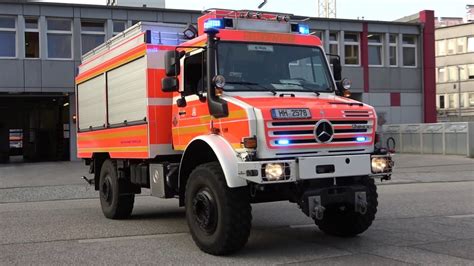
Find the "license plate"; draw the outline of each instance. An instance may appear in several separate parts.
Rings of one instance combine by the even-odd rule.
[[[298,119],[311,118],[311,114],[309,109],[301,108],[297,109],[289,108],[285,108],[281,109],[272,109],[271,111],[273,120],[274,119]]]

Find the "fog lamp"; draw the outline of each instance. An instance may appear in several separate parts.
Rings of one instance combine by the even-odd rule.
[[[265,176],[268,181],[276,181],[284,179],[284,173],[285,171],[284,164],[278,163],[269,163],[265,165]]]
[[[373,157],[371,161],[372,172],[375,173],[382,173],[387,171],[388,169],[389,163],[386,157]]]

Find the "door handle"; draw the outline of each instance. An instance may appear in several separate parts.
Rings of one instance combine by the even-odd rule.
[[[185,115],[186,113],[186,111],[179,111],[178,114],[181,115]]]

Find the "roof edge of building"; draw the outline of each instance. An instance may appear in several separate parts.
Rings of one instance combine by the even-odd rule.
[[[90,4],[68,3],[44,2],[30,2],[26,0],[20,0],[16,1],[8,0],[0,2],[0,4],[15,4],[28,5],[51,6],[58,6],[65,7],[63,6],[92,8],[105,9],[133,10],[142,11],[172,12],[185,13],[190,13],[201,14],[204,12],[200,10],[188,9],[159,8],[155,7],[143,7],[121,6],[96,5]],[[360,23],[364,22],[384,24],[413,25],[421,24],[417,21],[408,21],[396,20],[392,21],[374,20],[367,20],[339,18],[335,18],[313,17],[307,16],[295,15],[292,17],[296,20],[309,18],[310,20],[317,21],[334,21],[345,22]],[[272,12],[268,11],[270,13]]]

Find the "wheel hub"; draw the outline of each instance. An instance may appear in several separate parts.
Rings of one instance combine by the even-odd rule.
[[[112,185],[111,179],[110,176],[106,176],[106,177],[103,183],[102,184],[102,197],[107,203],[111,204],[113,196]]]
[[[202,230],[208,233],[211,233],[215,231],[217,223],[217,210],[214,198],[210,192],[206,190],[200,190],[195,196],[193,200],[193,213],[195,221]]]

